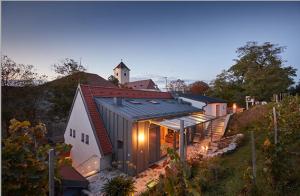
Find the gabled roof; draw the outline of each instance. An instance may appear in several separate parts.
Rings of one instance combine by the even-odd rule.
[[[178,94],[178,96],[194,100],[206,103],[226,103],[228,102],[224,100],[219,98],[210,97],[202,95],[186,94]]]
[[[124,69],[124,68],[129,70],[130,72],[130,69],[122,62],[121,62],[112,70],[116,70],[114,69],[119,68]]]
[[[149,89],[158,90],[157,86],[153,81],[152,79],[148,79],[146,80],[142,80],[130,82],[125,84],[126,87],[138,90],[143,89]]]
[[[98,110],[96,105],[95,98],[100,97],[113,97],[136,98],[155,98],[168,99],[173,98],[171,94],[164,92],[146,91],[126,89],[112,88],[97,86],[83,85],[79,85],[83,96],[87,111],[90,117],[91,122],[96,136],[99,142],[99,147],[102,154],[106,155],[112,153],[112,145],[109,138],[108,133],[105,127]]]

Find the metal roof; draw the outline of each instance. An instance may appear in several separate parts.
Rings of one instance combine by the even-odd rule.
[[[178,131],[180,130],[180,120],[183,120],[184,122],[184,128],[186,128],[210,121],[215,119],[216,117],[208,115],[202,114],[192,114],[194,115],[190,115],[176,118],[162,120],[160,121],[151,121],[151,123],[156,124],[161,126],[166,127],[173,130]]]
[[[114,112],[130,120],[143,120],[163,117],[175,115],[185,115],[197,112],[202,112],[202,110],[198,108],[194,107],[189,104],[185,103],[180,103],[174,99],[129,99],[127,98],[122,100],[122,105],[120,106],[115,105],[113,98],[95,98],[97,105],[101,105],[109,110]]]
[[[197,101],[203,102],[206,103],[227,103],[227,101],[219,98],[211,97],[202,95],[188,94],[176,93],[178,94],[174,96],[182,97],[190,99]]]

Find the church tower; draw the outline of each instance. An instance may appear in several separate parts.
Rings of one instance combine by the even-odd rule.
[[[129,82],[129,74],[130,70],[121,60],[120,64],[119,64],[113,69],[114,73],[114,77],[118,79],[120,84],[125,84]]]

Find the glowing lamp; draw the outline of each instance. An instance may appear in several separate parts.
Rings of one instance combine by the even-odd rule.
[[[235,102],[233,105],[233,113],[236,113],[237,106]]]
[[[138,141],[141,143],[143,143],[145,138],[144,137],[144,133],[143,132],[139,132],[138,137]]]

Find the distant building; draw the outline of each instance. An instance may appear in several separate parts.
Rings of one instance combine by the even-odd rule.
[[[137,81],[130,82],[130,69],[122,62],[121,62],[113,69],[114,73],[114,77],[118,79],[119,83],[124,87],[136,90],[146,90],[155,91],[159,91],[159,89],[152,79],[141,80]]]
[[[126,87],[129,88],[136,90],[146,90],[155,91],[159,91],[159,89],[157,85],[156,85],[152,79],[148,79],[146,80],[142,80],[131,82],[125,84]]]
[[[114,73],[114,77],[118,79],[120,84],[124,85],[125,84],[129,82],[130,74],[130,69],[122,62],[119,64],[113,69]]]

